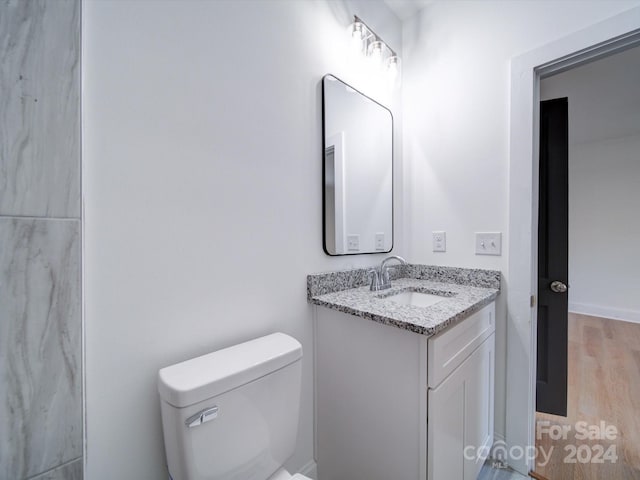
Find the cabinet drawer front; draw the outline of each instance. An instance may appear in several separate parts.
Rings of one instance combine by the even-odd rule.
[[[456,325],[435,336],[428,339],[428,384],[430,388],[434,388],[438,385],[457,367],[490,335],[495,331],[495,302],[493,302]]]

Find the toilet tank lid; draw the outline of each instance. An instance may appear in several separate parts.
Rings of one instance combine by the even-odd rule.
[[[293,363],[302,357],[302,346],[296,339],[283,333],[275,333],[226,348],[170,366],[160,369],[158,375],[158,391],[163,400],[176,407],[185,407],[213,397],[243,385]]]

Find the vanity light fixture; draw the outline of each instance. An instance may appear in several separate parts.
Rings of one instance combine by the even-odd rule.
[[[395,80],[399,77],[400,71],[400,58],[394,50],[390,48],[388,44],[369,27],[358,16],[354,15],[354,21],[350,25],[348,29],[354,50],[361,52],[386,70],[391,78]]]

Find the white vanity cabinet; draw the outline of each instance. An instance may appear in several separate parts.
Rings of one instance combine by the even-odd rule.
[[[429,339],[428,384],[428,478],[433,480],[446,479],[475,480],[493,443],[495,342],[494,303],[464,321],[439,335]]]
[[[315,355],[316,381],[315,423],[318,472],[319,480],[472,480],[476,478],[493,439],[495,319],[495,306],[493,302],[467,318],[431,337],[323,307],[315,307],[316,350]]]

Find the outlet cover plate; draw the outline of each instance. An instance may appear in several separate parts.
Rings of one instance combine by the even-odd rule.
[[[360,242],[360,235],[358,234],[351,234],[347,235],[347,250],[350,251],[359,251],[360,249],[359,240]]]
[[[446,232],[442,231],[432,231],[433,237],[433,249],[432,247],[433,252],[446,252]]]

